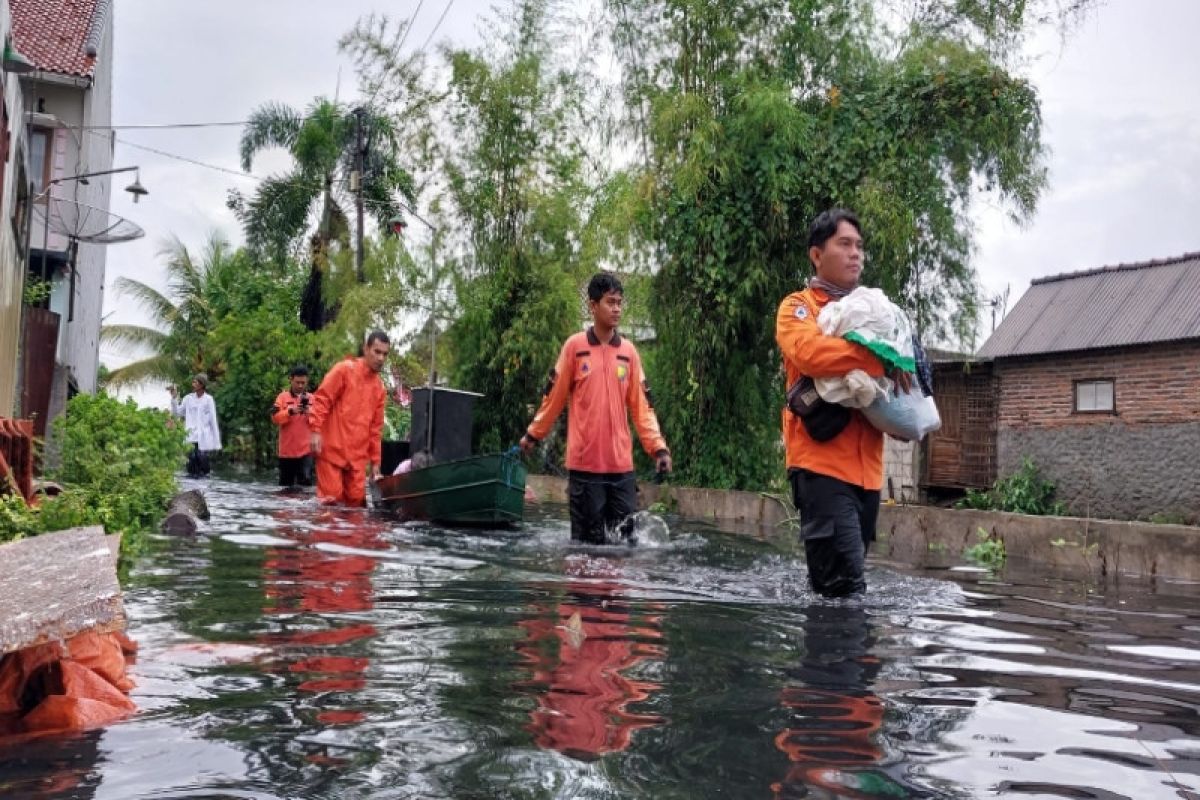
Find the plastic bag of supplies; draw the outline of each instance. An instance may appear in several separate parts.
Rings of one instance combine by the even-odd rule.
[[[912,327],[904,311],[890,301],[880,289],[859,287],[840,300],[827,304],[819,313],[818,324],[825,335],[841,337],[866,347],[889,369],[900,369],[911,372],[915,369]],[[865,408],[887,395],[891,383],[885,378],[872,378],[861,370],[853,370],[843,376],[816,379],[816,389],[823,400],[853,408]]]
[[[917,380],[908,393],[898,392],[894,389],[879,398],[869,406],[860,410],[872,426],[884,433],[905,441],[919,441],[925,436],[941,427],[940,415],[933,397],[924,392]]]

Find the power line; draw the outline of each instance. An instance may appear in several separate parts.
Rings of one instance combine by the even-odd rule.
[[[454,0],[449,0],[442,14],[439,18],[437,22],[418,52],[425,50],[445,19],[450,9],[454,5]]]
[[[117,139],[121,144],[198,166],[243,178],[260,182],[265,179],[252,174],[208,163],[155,148],[126,141],[122,139]]]
[[[70,125],[72,129],[93,131],[100,130],[154,130],[179,129],[245,126],[249,122],[242,120],[237,121],[186,122],[172,123],[152,123],[105,125]]]
[[[192,158],[156,148],[128,141],[118,137],[114,137],[116,142],[126,146],[149,152],[165,157],[213,170],[256,181],[263,181],[261,177],[248,173],[205,162]],[[87,131],[98,136],[103,136],[100,131]]]

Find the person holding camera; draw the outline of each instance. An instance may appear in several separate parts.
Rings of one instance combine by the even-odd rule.
[[[811,588],[824,597],[839,597],[866,592],[865,557],[870,543],[874,540],[883,476],[883,434],[871,425],[859,410],[823,401],[812,386],[812,378],[840,377],[857,368],[876,378],[885,375],[885,365],[865,346],[821,332],[817,319],[822,307],[844,297],[858,287],[864,264],[863,236],[859,219],[849,210],[834,208],[819,214],[810,226],[807,254],[815,272],[806,289],[788,294],[779,307],[776,320],[776,340],[782,354],[788,388],[783,427],[787,469],[795,506],[799,513]],[[910,377],[901,370],[887,373],[904,392],[910,388]]]
[[[280,486],[289,489],[312,485],[312,461],[309,422],[308,418],[311,396],[308,392],[309,373],[305,366],[299,364],[289,372],[289,387],[278,395],[272,408],[271,420],[279,429],[278,454]]]

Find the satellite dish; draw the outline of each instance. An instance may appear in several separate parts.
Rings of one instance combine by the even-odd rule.
[[[109,211],[76,201],[49,196],[45,208],[40,204],[34,204],[33,225],[46,226],[46,208],[49,208],[49,231],[82,242],[97,244],[113,244],[141,238],[146,233],[139,225]]]

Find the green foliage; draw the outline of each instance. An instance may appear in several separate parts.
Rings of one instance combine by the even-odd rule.
[[[983,528],[979,528],[976,533],[979,542],[965,549],[963,555],[967,559],[992,569],[996,569],[1003,566],[1006,560],[1006,552],[1003,540],[990,534]]]
[[[870,251],[864,283],[879,286],[916,316],[928,338],[966,337],[974,327],[978,291],[971,264],[970,201],[981,187],[1019,218],[1028,218],[1044,183],[1039,102],[1029,83],[1004,69],[993,44],[1020,31],[1032,18],[1010,3],[940,5],[935,25],[926,3],[911,29],[896,34],[866,0],[790,3],[764,0],[612,0],[617,51],[626,63],[625,95],[643,155],[637,185],[643,208],[630,214],[654,249],[659,267],[651,310],[662,353],[655,386],[683,480],[704,485],[757,489],[779,468],[778,416],[782,395],[772,321],[781,298],[801,285],[810,270],[805,253],[806,225],[823,208],[843,204],[861,212]]]
[[[42,307],[47,303],[51,295],[53,288],[53,284],[50,280],[45,280],[28,277],[23,290],[23,302],[26,306],[35,307]]]
[[[127,553],[140,547],[145,533],[157,523],[177,488],[174,475],[186,452],[183,430],[163,412],[138,408],[132,400],[121,403],[102,393],[94,396],[81,393],[70,400],[66,414],[55,421],[62,462],[52,476],[66,487],[62,495],[43,499],[38,508],[29,510],[16,496],[0,497],[0,541],[83,525],[102,525],[108,533],[122,533],[122,551]]]
[[[1009,476],[998,479],[990,490],[984,491],[968,490],[965,497],[958,503],[958,507],[979,510],[994,510],[1033,515],[1065,515],[1068,511],[1063,503],[1055,500],[1055,485],[1042,477],[1039,469],[1030,457],[1023,460],[1022,467]]]
[[[265,253],[276,265],[285,265],[289,251],[309,229],[310,216],[315,213],[317,218],[313,255],[318,268],[335,240],[347,245],[351,233],[349,214],[354,205],[349,190],[349,174],[356,168],[357,120],[353,108],[319,97],[302,113],[282,103],[265,103],[252,113],[241,138],[240,153],[243,170],[250,170],[257,155],[274,147],[286,150],[292,158],[292,172],[264,180],[250,199],[232,191],[228,203],[243,224],[251,251]],[[364,199],[371,219],[386,230],[388,220],[400,214],[397,193],[412,202],[414,191],[412,175],[401,166],[400,145],[397,131],[391,118],[369,109],[362,116],[363,138],[370,142],[363,186]]]
[[[168,290],[164,293],[146,283],[127,277],[118,278],[115,285],[118,294],[130,298],[150,316],[151,325],[106,325],[101,330],[101,341],[141,355],[141,359],[108,373],[108,386],[115,388],[141,385],[157,381],[187,389],[193,374],[206,371],[212,381],[219,381],[224,371],[224,363],[210,350],[208,338],[221,315],[248,302],[246,283],[255,268],[244,252],[233,250],[224,238],[214,233],[208,239],[198,260],[179,239],[171,239],[160,252],[165,262]]]
[[[1196,516],[1180,511],[1159,511],[1152,513],[1149,517],[1149,522],[1156,524],[1187,525],[1195,524]]]
[[[577,248],[583,236],[591,191],[585,151],[578,132],[586,127],[584,96],[577,74],[554,66],[547,40],[548,2],[518,2],[501,54],[490,56],[462,51],[451,53],[449,116],[458,135],[443,159],[454,214],[465,241],[465,255],[451,264],[460,314],[450,327],[447,336],[456,361],[452,376],[456,385],[486,395],[475,411],[480,450],[499,450],[516,441],[524,430],[563,340],[579,328],[582,306],[579,288],[596,265],[583,259]]]
[[[382,438],[386,441],[395,441],[407,439],[411,430],[411,410],[390,401],[385,409],[385,424]]]

